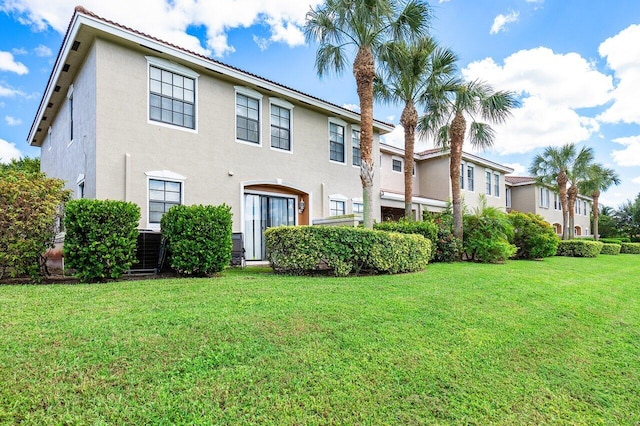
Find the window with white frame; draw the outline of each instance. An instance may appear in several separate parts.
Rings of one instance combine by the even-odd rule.
[[[469,164],[467,166],[467,190],[473,192],[474,190],[474,166]]]
[[[561,211],[562,207],[559,194],[555,193],[554,194],[554,209],[559,211],[560,209]]]
[[[550,191],[546,188],[540,187],[539,190],[539,206],[543,208],[549,208],[550,202]]]
[[[330,216],[338,216],[343,215],[347,212],[346,211],[345,207],[346,205],[345,201],[337,200],[330,200]]]
[[[392,157],[392,170],[395,172],[402,172],[403,166],[403,159],[402,159],[399,157]]]
[[[262,95],[258,93],[248,89],[240,87],[236,87],[236,139],[239,141],[260,145],[260,105]]]
[[[292,116],[293,110],[293,105],[281,100],[275,99],[270,99],[271,133],[271,147],[274,148],[286,151],[291,151]]]
[[[500,176],[498,173],[494,173],[494,196],[496,197],[500,197]]]
[[[574,201],[574,210],[575,214],[580,214],[580,201],[576,201],[575,203]]]
[[[360,138],[360,130],[353,128],[352,131],[352,165],[357,166],[361,166],[361,161]]]
[[[505,195],[506,201],[506,208],[509,209],[511,208],[511,188],[507,187],[505,191],[506,197]]]
[[[353,213],[358,214],[362,214],[364,211],[364,206],[362,202],[358,202],[354,201],[353,204]]]
[[[182,182],[149,178],[149,224],[159,224],[162,217],[172,206],[181,204],[182,196]]]
[[[330,160],[336,162],[345,163],[345,125],[334,121],[330,121],[329,126],[329,136]]]
[[[465,180],[465,167],[464,163],[461,163],[460,168],[460,188],[463,189],[465,188],[464,182]]]
[[[491,171],[486,171],[485,174],[485,181],[486,191],[486,195],[491,195],[492,191],[492,175]]]
[[[149,65],[149,120],[194,130],[196,126],[196,80],[197,74],[190,70],[167,61],[148,57]]]
[[[585,201],[583,201],[583,214],[586,216],[588,216],[588,209],[587,202]]]

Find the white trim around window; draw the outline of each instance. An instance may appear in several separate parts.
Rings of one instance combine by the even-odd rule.
[[[83,174],[79,174],[76,181],[76,198],[79,199],[85,198],[85,175]]]
[[[347,123],[340,119],[332,117],[328,117],[328,140],[328,146],[329,162],[336,164],[346,165],[348,156],[347,153],[347,140],[350,141],[351,137],[347,138]],[[331,130],[332,125],[338,126],[342,128],[342,143],[343,161],[339,161],[331,159],[331,147],[332,143],[331,138],[332,131]]]
[[[234,133],[236,142],[255,147],[262,147],[262,140],[263,142],[262,134],[263,112],[262,101],[263,95],[260,93],[254,90],[244,86],[234,86],[235,91],[234,96]],[[257,129],[257,142],[255,142],[238,138],[238,116],[237,109],[238,95],[246,96],[249,99],[257,101],[258,108]]]
[[[393,156],[391,157],[392,161],[391,160],[392,168],[392,172],[399,173],[403,173],[404,171],[404,159],[401,157],[397,156]],[[395,167],[398,162],[399,164],[399,170],[396,170]]]
[[[354,149],[358,148],[358,155],[361,156],[360,147],[360,143],[359,145],[360,140],[361,134],[360,135],[361,128],[359,125],[351,124],[350,144],[351,150],[351,161],[352,167],[358,168],[359,169],[361,167],[360,164],[354,164],[354,160],[355,158],[354,153]],[[355,137],[354,139],[354,132],[358,132],[358,137],[357,142],[358,140],[357,148],[354,143],[356,139]]]
[[[146,220],[147,228],[153,230],[160,230],[160,223],[151,223],[150,218],[150,183],[149,185],[150,180],[154,180],[175,183],[180,183],[180,199],[178,204],[184,204],[185,184],[186,177],[174,172],[166,170],[158,170],[156,171],[151,171],[145,172],[146,178]]]
[[[147,123],[153,125],[175,129],[192,133],[198,133],[198,97],[199,93],[198,86],[198,82],[199,74],[188,68],[173,62],[160,58],[149,56],[145,56],[147,63]],[[151,69],[152,67],[161,69],[176,75],[188,78],[193,80],[193,128],[187,126],[175,124],[164,121],[151,119]],[[186,101],[182,96],[182,101],[186,104],[191,102]]]
[[[270,149],[275,151],[284,153],[293,154],[293,139],[294,105],[282,99],[273,97],[269,97],[269,127],[270,131],[269,136],[269,143]],[[286,149],[273,146],[271,138],[272,138],[272,127],[274,126],[272,110],[273,110],[273,106],[290,111],[289,112],[289,123],[288,127],[289,137],[289,149]]]

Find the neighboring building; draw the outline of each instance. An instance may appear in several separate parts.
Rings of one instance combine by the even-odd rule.
[[[449,150],[432,149],[414,154],[413,204],[414,218],[422,217],[423,211],[442,211],[451,197],[451,184],[449,176]],[[479,206],[482,195],[487,202],[487,205],[505,210],[505,174],[513,173],[513,169],[468,153],[463,151],[461,169],[461,192],[465,208],[470,211]],[[383,219],[403,217],[404,213],[404,150],[384,144],[380,144],[381,203]]]
[[[514,210],[522,212],[538,214],[553,226],[558,235],[562,234],[563,219],[562,210],[559,194],[552,189],[543,185],[539,185],[533,177],[510,176],[506,176],[506,190],[507,194],[506,205],[508,211]],[[579,195],[575,205],[574,214],[574,220],[575,236],[587,236],[591,235],[590,224],[590,214],[592,207],[592,199],[583,195]]]
[[[141,207],[140,228],[158,230],[162,214],[175,204],[228,204],[233,212],[233,232],[244,232],[248,259],[264,259],[263,231],[268,227],[283,224],[311,224],[315,219],[362,211],[362,192],[359,165],[359,114],[322,100],[162,41],[105,19],[78,7],[71,21],[29,134],[29,144],[41,147],[41,168],[48,175],[64,179],[77,197],[133,201]],[[374,120],[374,153],[378,152],[379,136],[392,131],[393,125]],[[379,198],[374,197],[374,220],[381,221]],[[374,194],[380,192],[380,175],[375,173]]]

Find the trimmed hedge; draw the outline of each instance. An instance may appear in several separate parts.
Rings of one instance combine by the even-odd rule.
[[[66,205],[64,221],[66,232],[63,250],[66,265],[76,270],[76,276],[83,282],[101,281],[120,278],[124,272],[128,270],[136,260],[136,246],[138,234],[138,224],[140,216],[140,208],[135,203],[110,200],[78,199],[69,201]]]
[[[630,243],[624,242],[621,244],[621,248],[620,253],[625,254],[640,254],[640,243]]]
[[[558,245],[560,240],[556,234],[552,226],[540,216],[532,213],[525,213],[513,211],[507,215],[514,229],[513,235],[508,242],[516,246],[518,250],[514,257],[517,259],[539,259],[556,255]]]
[[[373,273],[387,273],[392,274],[422,270],[427,264],[431,255],[431,241],[420,235],[399,233],[348,227],[298,226],[282,226],[267,229],[265,233],[267,257],[274,272],[296,275],[306,275],[324,272],[339,276],[345,276],[362,272]]]
[[[597,257],[600,253],[604,244],[604,243],[597,241],[591,241],[579,239],[574,239],[572,240],[563,240],[559,242],[557,253],[558,256],[581,257]]]
[[[603,246],[601,251],[600,254],[607,255],[616,255],[620,254],[621,248],[621,244],[607,243],[603,243]]]
[[[431,241],[431,247],[435,247],[436,243],[438,240],[438,228],[435,223],[428,221],[412,221],[405,219],[401,219],[398,221],[387,221],[374,224],[374,229],[383,231],[400,233],[405,234],[417,234],[422,236]],[[435,253],[435,249],[432,252],[432,258]]]
[[[218,206],[193,205],[189,206],[181,205],[174,206],[161,218],[161,228],[163,236],[166,240],[169,253],[170,266],[179,273],[183,275],[205,276],[222,270],[230,263],[232,248],[232,215],[230,206],[223,204]]]

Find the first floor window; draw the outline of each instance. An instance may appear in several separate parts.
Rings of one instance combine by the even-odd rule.
[[[465,178],[465,169],[464,164],[461,164],[460,169],[460,188],[463,189],[465,188],[464,182]]]
[[[80,199],[85,198],[85,182],[83,179],[78,185],[78,198]]]
[[[335,216],[344,215],[346,211],[345,208],[345,201],[330,200],[330,216]]]
[[[355,166],[360,166],[361,164],[360,138],[360,131],[353,129],[352,132],[352,164]]]
[[[182,182],[169,181],[154,179],[149,179],[149,223],[159,223],[164,213],[166,213],[172,206],[181,204],[182,194]]]
[[[345,130],[344,126],[334,123],[330,123],[329,139],[330,141],[330,160],[343,163],[345,162],[344,137]]]
[[[358,213],[362,214],[364,210],[363,205],[363,203],[358,202],[354,202],[353,205],[353,213]]]
[[[506,208],[509,209],[511,208],[511,188],[506,187]]]
[[[474,191],[474,168],[472,165],[468,165],[467,168],[467,174],[468,182],[467,189],[470,191]]]
[[[149,116],[150,120],[166,123],[195,130],[195,79],[160,68],[156,66],[150,65],[149,70]]]

